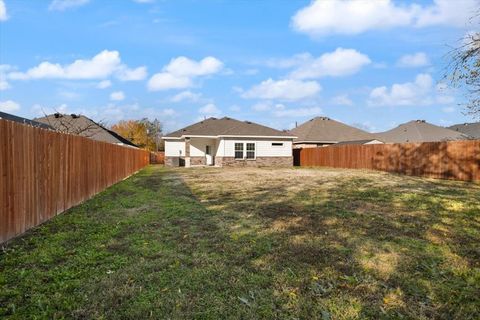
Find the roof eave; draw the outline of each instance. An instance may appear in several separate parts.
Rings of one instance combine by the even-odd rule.
[[[164,140],[169,140],[167,139],[177,140],[187,138],[211,138],[215,139],[220,138],[265,138],[286,139],[295,139],[298,137],[294,136],[282,136],[260,135],[218,135],[214,136],[210,135],[183,135],[179,137],[175,137],[165,136],[161,138]]]

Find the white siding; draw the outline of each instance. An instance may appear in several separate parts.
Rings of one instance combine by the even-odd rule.
[[[282,139],[259,139],[222,139],[220,142],[217,154],[217,156],[234,157],[234,144],[237,143],[252,143],[252,142],[256,144],[256,157],[273,157],[292,156],[292,140],[290,139],[286,140]],[[283,143],[283,146],[272,146],[272,143]]]
[[[185,142],[181,140],[165,140],[165,156],[170,157],[186,156],[185,155]]]
[[[190,141],[190,156],[194,157],[195,156],[205,156],[206,146],[211,145],[212,155],[215,155],[216,145],[216,139],[206,138],[191,138]]]

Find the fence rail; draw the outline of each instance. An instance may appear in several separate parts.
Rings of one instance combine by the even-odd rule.
[[[367,169],[378,170],[409,175],[469,181],[480,181],[480,140],[435,142],[421,143],[389,144],[363,145],[349,145],[299,149],[294,149],[294,164],[301,166],[322,166],[340,168]]]
[[[0,119],[0,243],[8,240],[43,222],[91,197],[97,193],[137,171],[149,163],[149,155],[147,151],[96,141],[83,137],[59,133]]]

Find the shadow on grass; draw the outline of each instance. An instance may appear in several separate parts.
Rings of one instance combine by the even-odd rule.
[[[269,185],[268,181],[244,189],[234,180],[217,179],[220,172],[189,171],[185,170],[168,171],[160,167],[150,167],[9,244],[0,257],[0,315],[15,318],[102,318],[117,319],[148,318],[304,318],[453,318],[478,319],[479,299],[479,213],[472,204],[479,200],[480,192],[464,184],[440,183],[404,178],[391,189],[380,187],[374,177],[358,178],[349,177],[292,191],[290,184],[285,182]]]

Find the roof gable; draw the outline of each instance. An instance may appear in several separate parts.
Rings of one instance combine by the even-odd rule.
[[[334,143],[342,141],[368,140],[375,139],[374,135],[370,133],[334,120],[327,117],[316,117],[289,131],[298,138],[294,141],[301,142],[332,142]]]
[[[173,132],[165,136],[165,138],[178,138],[184,136],[264,136],[269,137],[273,136],[290,137],[293,136],[286,132],[278,130],[265,126],[248,121],[241,121],[226,117],[219,119],[212,117]]]
[[[387,142],[394,143],[417,142],[432,142],[439,141],[462,140],[470,139],[470,137],[462,133],[449,129],[431,124],[423,120],[415,120],[402,124],[395,128],[388,131],[376,134],[380,140]]]

